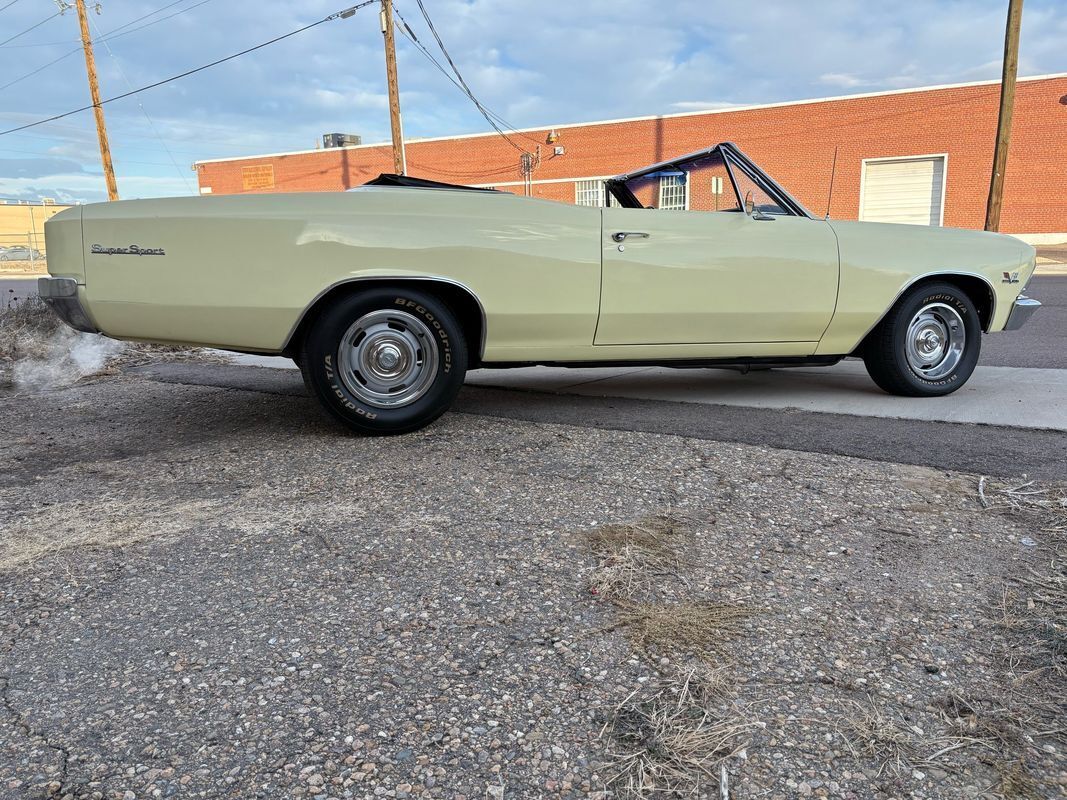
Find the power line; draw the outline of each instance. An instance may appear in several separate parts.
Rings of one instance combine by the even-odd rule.
[[[396,15],[401,23],[400,28],[405,37],[414,44],[418,51],[449,81],[466,96],[471,98],[467,92],[448,71],[418,39],[410,25],[399,11],[395,11]],[[541,142],[518,130],[509,122],[501,116],[481,103],[483,109],[502,125],[509,130],[536,145]]]
[[[103,34],[103,36],[110,36],[130,26],[164,11],[187,0],[173,0],[175,1],[141,16]],[[68,44],[77,41],[72,39],[67,39],[59,41],[14,45],[7,45],[6,49],[21,48],[46,47]],[[210,0],[205,0],[201,2],[149,24],[154,24],[192,9]]]
[[[443,42],[426,10],[423,0],[416,0],[423,17],[435,39],[441,51],[455,75],[461,89],[474,104],[481,114],[498,133],[513,147],[521,153],[528,153],[525,149],[513,141],[503,130],[493,117],[473,93],[463,77]]]
[[[203,5],[212,0],[201,0],[200,2],[174,13],[133,29],[117,33],[116,32],[167,9],[177,3],[172,3],[109,31],[96,39],[92,40],[92,44],[106,44],[112,40],[137,31],[179,15]],[[82,47],[78,46],[59,57],[43,65],[0,86],[1,91],[39,73],[45,69],[81,51]],[[49,44],[64,44],[68,42],[53,42]],[[185,2],[185,0],[177,0],[177,2]],[[17,44],[11,47],[19,47]]]
[[[2,47],[8,43],[30,32],[58,16],[63,12],[59,11],[55,12],[55,13],[15,35],[7,39],[0,43],[0,47]]]
[[[262,43],[204,65],[101,101],[99,105],[104,105],[174,81],[197,73],[276,43],[327,22],[340,18],[343,14],[347,15],[376,1],[377,0],[363,0],[365,1],[343,11],[337,12],[317,21]],[[92,104],[0,132],[0,137],[70,116],[94,108]]]
[[[160,143],[185,186],[191,194],[195,194],[193,188],[185,171],[181,169],[142,103],[138,100],[138,105],[152,131]],[[104,45],[128,88],[133,91],[133,86],[129,80],[119,60],[111,49],[107,39],[101,39]],[[96,27],[95,21],[90,18],[90,22],[99,35],[99,31]]]
[[[31,71],[0,86],[1,91],[39,73],[45,69],[67,58],[76,53],[82,51],[80,46],[73,49],[61,56]]]
[[[0,6],[0,12],[1,12],[5,10],[16,3],[20,1],[18,0],[9,0],[11,1],[2,6]]]
[[[166,5],[156,9],[107,32],[102,36],[108,36],[118,31],[128,27],[168,9],[187,0],[175,0]],[[182,13],[196,6],[192,6],[176,13]],[[203,4],[199,2],[197,5]],[[100,35],[98,30],[98,36]]]
[[[179,10],[173,13],[132,29],[123,31],[122,29],[126,28],[135,23],[160,12],[174,5],[173,3],[149,14],[143,16],[124,25],[105,33],[99,41],[110,41],[146,28],[185,13],[205,4],[212,0],[202,0],[190,6]]]

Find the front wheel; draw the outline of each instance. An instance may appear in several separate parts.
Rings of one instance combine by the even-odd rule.
[[[345,296],[323,311],[308,329],[298,361],[309,389],[331,415],[353,429],[368,434],[396,434],[414,431],[431,423],[448,409],[463,384],[467,366],[467,349],[462,330],[450,309],[436,297],[417,290],[382,288]]]
[[[917,397],[946,395],[960,388],[972,374],[979,358],[982,331],[976,308],[967,294],[950,283],[933,283],[914,288],[905,294],[870,335],[863,351],[863,357],[868,373],[879,387],[892,394]]]

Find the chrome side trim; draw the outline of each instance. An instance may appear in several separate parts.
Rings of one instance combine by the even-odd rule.
[[[1007,319],[1004,330],[1011,331],[1020,329],[1029,319],[1042,305],[1039,301],[1020,295],[1015,301]]]
[[[88,333],[100,333],[99,329],[93,324],[78,298],[78,285],[76,279],[61,277],[40,277],[38,281],[38,293],[42,300],[59,316],[62,321],[75,330]]]
[[[386,275],[384,276],[364,276],[343,279],[332,284],[321,291],[306,305],[284,340],[281,351],[288,349],[296,332],[304,321],[309,311],[326,295],[335,289],[346,284],[373,281],[384,282],[393,281],[441,283],[451,285],[464,291],[473,298],[478,307],[481,317],[481,341],[479,345],[478,358],[480,362],[484,355],[488,330],[487,317],[484,306],[477,294],[464,284],[456,280],[439,276],[423,275]]]
[[[941,276],[949,276],[953,275],[960,276],[978,278],[988,287],[992,302],[989,323],[982,331],[987,334],[996,315],[997,305],[997,295],[992,283],[987,277],[977,273],[970,272],[938,270],[915,277],[903,285],[875,322],[860,336],[855,345],[857,347],[883,319],[905,292],[917,283],[924,280]]]

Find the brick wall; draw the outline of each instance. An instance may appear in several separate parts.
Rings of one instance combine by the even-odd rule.
[[[721,112],[557,127],[566,155],[555,157],[546,141],[550,129],[510,134],[515,143],[532,151],[540,143],[543,157],[534,174],[533,196],[574,203],[574,179],[614,175],[727,140],[735,142],[814,213],[825,213],[834,149],[839,148],[831,215],[845,220],[858,217],[862,159],[948,153],[944,225],[979,229],[983,225],[997,119],[999,84],[993,83]],[[1067,76],[1018,83],[1001,230],[1018,233],[1067,233]],[[253,191],[337,191],[359,185],[393,168],[389,145],[367,145],[358,147],[199,163],[199,183],[217,195]],[[496,134],[407,143],[408,174],[454,183],[490,185],[522,193],[519,151]]]

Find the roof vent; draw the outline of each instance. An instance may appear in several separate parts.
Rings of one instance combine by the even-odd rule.
[[[361,145],[362,141],[361,136],[353,134],[337,133],[329,133],[323,135],[322,139],[323,143],[323,147],[328,149],[349,146]]]

